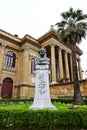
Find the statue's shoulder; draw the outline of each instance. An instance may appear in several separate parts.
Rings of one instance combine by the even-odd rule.
[[[42,57],[38,57],[37,59],[36,57],[35,64],[40,64],[38,65],[45,64],[50,64],[50,59],[46,57],[40,58]]]
[[[50,59],[46,57],[44,57],[45,61],[51,62],[50,61]]]

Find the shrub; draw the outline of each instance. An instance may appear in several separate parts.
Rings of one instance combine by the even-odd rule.
[[[33,101],[33,99],[0,99],[0,105],[4,105],[15,104],[24,104],[29,103]]]
[[[15,104],[23,104],[32,103],[33,101],[33,99],[0,99],[0,105],[4,105]],[[72,105],[73,101],[73,98],[59,98],[55,99],[51,99],[51,100],[54,104],[55,101],[55,103],[59,103],[63,104],[64,102],[64,104],[71,103]],[[84,102],[86,105],[87,103],[87,99],[85,97]]]
[[[39,129],[44,130],[55,130],[60,127],[63,126],[61,127],[67,128],[71,126],[73,128],[81,127],[83,128],[87,128],[87,113],[86,109],[82,110],[79,109],[73,110],[68,109],[67,111],[65,110],[60,111],[58,110],[49,110],[45,109],[43,110],[14,110],[16,111],[12,110],[0,110],[0,124],[1,128],[6,127],[19,128],[24,127],[30,130],[41,130]]]

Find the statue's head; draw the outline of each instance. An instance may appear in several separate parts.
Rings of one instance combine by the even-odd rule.
[[[39,49],[39,51],[40,57],[44,57],[44,56],[46,52],[47,51],[43,48]]]

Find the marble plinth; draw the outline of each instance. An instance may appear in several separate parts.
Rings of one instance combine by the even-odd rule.
[[[52,105],[50,96],[49,85],[49,65],[36,65],[36,79],[35,92],[34,101],[32,105],[29,109],[35,110],[40,109],[48,108],[49,109],[56,110],[55,106]]]

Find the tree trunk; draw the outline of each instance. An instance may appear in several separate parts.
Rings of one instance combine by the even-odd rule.
[[[76,44],[74,44],[71,46],[72,50],[72,62],[73,76],[74,90],[74,104],[79,104],[77,105],[83,104],[83,101],[81,96],[79,83],[78,76],[77,68],[76,57]]]

